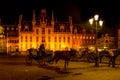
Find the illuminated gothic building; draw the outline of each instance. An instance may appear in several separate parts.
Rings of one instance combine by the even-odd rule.
[[[6,51],[6,41],[4,33],[4,29],[1,25],[1,22],[0,24],[0,54],[3,53],[3,55]]]
[[[97,42],[99,48],[102,49],[113,49],[117,48],[117,37],[114,36],[109,34],[105,34],[101,36],[102,37],[97,40],[98,44]]]
[[[12,25],[4,25],[6,35],[7,45],[7,50],[10,51],[16,51],[14,50],[19,49],[19,51],[25,51],[30,48],[37,48],[41,45],[39,44],[44,44],[46,49],[51,50],[63,50],[67,47],[68,49],[73,48],[79,49],[80,48],[88,46],[91,46],[95,44],[95,35],[93,30],[89,30],[79,24],[76,24],[72,23],[72,18],[70,15],[68,20],[67,22],[63,22],[55,21],[54,19],[54,15],[53,10],[51,17],[48,16],[46,10],[47,9],[42,9],[39,15],[37,16],[35,12],[35,10],[33,10],[33,16],[31,21],[25,20],[23,19],[23,15],[19,15],[19,20],[18,24]]]
[[[118,47],[120,50],[120,24],[118,24]]]

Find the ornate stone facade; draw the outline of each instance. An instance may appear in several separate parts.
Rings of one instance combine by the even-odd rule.
[[[52,15],[50,18],[47,14],[46,9],[42,9],[39,15],[38,16],[35,14],[35,10],[33,10],[33,16],[32,20],[28,21],[23,19],[23,15],[19,15],[19,21],[17,25],[4,25],[5,31],[7,37],[8,49],[10,51],[16,51],[14,50],[19,49],[19,51],[25,51],[30,48],[37,48],[41,45],[39,44],[45,44],[45,48],[49,50],[63,50],[67,47],[69,48],[67,49],[74,48],[78,49],[80,48],[92,45],[96,44],[95,43],[95,35],[93,30],[90,30],[86,28],[80,24],[76,24],[72,23],[72,18],[73,17],[69,16],[69,20],[67,22],[63,22],[55,21],[54,19],[54,15],[52,10]]]

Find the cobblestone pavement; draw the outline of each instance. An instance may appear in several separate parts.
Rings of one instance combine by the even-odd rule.
[[[50,64],[46,66],[41,65],[41,66],[37,64],[38,63],[34,61],[32,65],[31,66],[27,66],[25,63],[25,58],[23,57],[18,58],[12,57],[8,58],[10,57],[0,57],[0,80],[120,80],[120,73],[119,75],[120,69],[120,65],[116,65],[116,67],[115,68],[109,67],[108,68],[107,64],[100,64],[99,67],[94,67],[94,63],[78,62],[70,62],[70,63],[67,70],[65,71],[63,71],[64,63],[63,61],[59,61],[59,63],[57,64]]]

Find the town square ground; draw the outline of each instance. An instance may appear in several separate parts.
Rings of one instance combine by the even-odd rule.
[[[25,58],[23,57],[16,58],[12,57],[2,57],[4,56],[0,57],[0,80],[120,80],[120,66],[119,64],[115,66],[115,68],[112,67],[108,67],[106,63],[99,64],[99,67],[94,67],[94,63],[82,62],[70,62],[68,67],[67,72],[60,72],[55,68],[58,67],[61,69],[63,69],[64,62],[60,60],[58,64],[49,64],[49,66],[48,67],[44,66],[42,66],[38,65],[38,63],[34,61],[33,62],[31,66],[26,65],[25,62]]]

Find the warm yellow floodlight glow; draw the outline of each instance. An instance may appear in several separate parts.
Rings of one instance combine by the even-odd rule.
[[[93,18],[91,18],[90,20],[89,18],[89,22],[92,26],[93,22]]]
[[[95,21],[97,21],[99,17],[99,15],[97,13],[94,17]]]
[[[103,25],[103,21],[101,19],[99,22],[100,27],[101,26]]]
[[[62,48],[67,48],[65,47],[67,46],[62,44]]]

